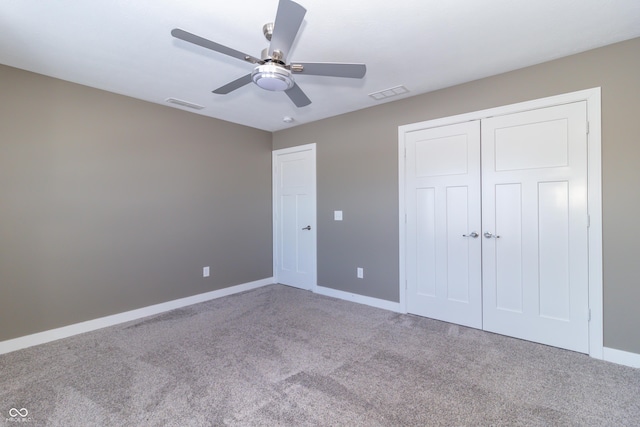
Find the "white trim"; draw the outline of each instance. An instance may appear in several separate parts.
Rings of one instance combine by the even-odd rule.
[[[409,131],[407,127],[412,125],[407,125],[398,127],[398,148],[399,170],[399,236],[399,302],[401,313],[407,313],[406,288],[407,290],[406,265],[406,221],[407,221],[405,192],[406,188],[405,172],[406,156],[405,134]]]
[[[170,301],[87,321],[12,339],[0,342],[0,354],[6,353],[76,335],[138,319],[195,304],[250,290],[265,286],[274,283],[273,277],[263,279],[192,296]]]
[[[585,97],[587,104],[587,118],[589,127],[588,142],[588,209],[590,217],[589,234],[589,303],[591,318],[589,326],[589,353],[591,357],[602,359],[604,346],[603,315],[603,259],[602,226],[602,191],[601,140],[601,88],[594,88]]]
[[[603,360],[610,362],[619,364],[635,368],[640,368],[640,354],[604,347],[603,352]]]
[[[401,312],[401,308],[400,303],[393,302],[376,298],[361,295],[321,286],[316,286],[313,292],[321,295],[328,296],[344,300],[366,305],[395,312]]]
[[[309,290],[314,291],[317,287],[317,172],[317,161],[316,142],[272,151],[272,235],[273,273],[275,282],[279,282],[278,273],[278,233],[277,226],[278,222],[277,179],[278,174],[277,167],[277,156],[285,154],[290,154],[303,151],[311,151],[313,158],[312,183],[314,190],[313,206],[312,209],[313,217],[311,222],[314,239],[316,243],[316,255],[312,274],[312,286]]]
[[[589,123],[588,146],[588,208],[590,217],[589,238],[589,307],[591,311],[591,319],[589,327],[589,356],[599,359],[603,359],[603,323],[602,208],[601,131],[601,89],[599,87],[520,103],[519,103],[411,124],[399,126],[398,130],[399,176],[399,264],[400,304],[402,312],[406,312],[406,277],[404,268],[406,256],[405,191],[405,133],[423,129],[449,125],[474,120],[480,120],[495,116],[509,114],[581,101],[587,101],[587,119]]]

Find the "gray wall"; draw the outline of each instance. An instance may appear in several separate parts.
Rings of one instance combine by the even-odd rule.
[[[638,245],[640,241],[640,201],[637,186],[640,181],[640,121],[637,116],[640,111],[640,38],[500,75],[274,133],[273,148],[277,149],[308,143],[317,143],[318,202],[318,285],[392,301],[398,301],[398,183],[397,126],[600,86],[602,90],[602,122],[604,285],[604,344],[608,347],[640,354],[640,266]],[[344,209],[344,222],[333,222],[332,211]],[[365,267],[365,280],[355,279],[356,266]]]
[[[0,341],[58,327],[272,276],[271,195],[271,133],[236,125],[7,67],[0,66],[0,291]],[[202,278],[202,266],[211,266],[211,278]]]

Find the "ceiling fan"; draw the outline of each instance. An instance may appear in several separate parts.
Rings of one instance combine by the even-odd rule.
[[[272,91],[283,91],[297,107],[304,107],[312,102],[294,80],[294,74],[353,78],[363,78],[366,72],[366,64],[347,63],[287,62],[287,56],[302,23],[306,9],[298,4],[290,0],[280,0],[277,11],[275,22],[263,25],[263,33],[271,45],[262,51],[260,59],[201,37],[181,29],[176,28],[171,31],[172,36],[177,38],[256,65],[252,72],[214,90],[214,94],[227,94],[252,82],[264,89]]]

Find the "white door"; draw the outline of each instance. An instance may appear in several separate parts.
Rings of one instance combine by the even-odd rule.
[[[474,121],[448,126],[421,130],[409,133],[406,138],[405,196],[406,204],[406,256],[407,312],[477,328],[482,328],[481,250],[480,197],[480,121]]]
[[[316,286],[316,158],[315,143],[286,149],[273,151],[273,195],[274,217],[274,277],[276,282],[309,290]]]
[[[586,102],[569,104],[491,118],[482,121],[483,237],[483,324],[485,330],[585,353],[589,352],[588,306],[588,247]]]

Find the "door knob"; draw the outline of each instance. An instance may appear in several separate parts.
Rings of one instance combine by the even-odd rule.
[[[484,235],[485,238],[500,238],[500,236],[498,235],[493,235],[493,234],[489,232],[485,232]]]
[[[463,237],[469,237],[476,238],[480,235],[475,231],[471,233],[467,235],[468,234],[463,234]]]
[[[311,226],[309,225],[303,228],[301,229],[304,230],[311,230]]]

